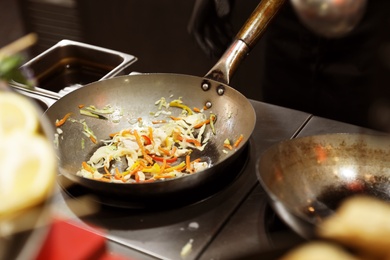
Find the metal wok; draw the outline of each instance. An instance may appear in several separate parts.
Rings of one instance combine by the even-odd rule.
[[[84,137],[79,125],[66,123],[62,128],[63,136],[60,140],[58,153],[60,160],[59,172],[72,182],[79,184],[93,191],[130,200],[165,204],[170,199],[180,200],[202,190],[204,188],[224,180],[226,167],[232,164],[244,149],[253,131],[256,119],[254,110],[248,99],[234,89],[227,85],[232,75],[240,62],[254,45],[261,35],[266,26],[285,0],[273,0],[261,2],[237,36],[237,38],[218,62],[204,78],[193,76],[173,74],[147,74],[124,76],[95,82],[80,88],[62,97],[47,110],[45,114],[53,124],[58,119],[70,112],[75,120],[85,119],[87,124],[94,132],[98,139],[105,139],[112,133],[125,128],[129,128],[129,122],[123,117],[119,123],[108,120],[100,120],[79,115],[78,104],[101,106],[108,105],[121,108],[125,112],[127,117],[142,118],[146,125],[155,119],[149,114],[155,107],[154,103],[162,97],[168,98],[172,95],[176,98],[182,97],[183,101],[191,107],[209,106],[213,113],[217,115],[217,121],[215,125],[216,132],[207,148],[200,156],[210,159],[213,166],[203,171],[189,176],[180,178],[151,183],[121,184],[100,182],[80,177],[75,174],[80,168],[82,162],[88,159],[92,152],[96,149],[96,145],[86,142],[86,147],[81,149],[80,141]],[[223,143],[226,138],[236,139],[241,133],[244,138],[240,147],[227,154],[222,152],[223,148]]]
[[[383,200],[390,201],[390,159],[390,137],[378,135],[348,134],[328,134],[323,135],[304,137],[281,142],[267,149],[261,156],[257,164],[257,172],[259,180],[269,197],[270,204],[275,211],[292,229],[305,238],[315,238],[315,229],[324,219],[334,213],[343,199],[358,194],[373,196]]]

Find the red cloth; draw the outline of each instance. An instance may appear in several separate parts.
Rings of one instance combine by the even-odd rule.
[[[92,231],[80,227],[75,223],[68,220],[63,220],[57,219],[53,221],[44,243],[36,259],[37,260],[47,260],[51,259],[62,260],[85,260],[89,259],[104,260],[127,260],[129,259],[109,252],[107,252],[106,239],[101,235]],[[102,230],[98,231],[102,233]]]

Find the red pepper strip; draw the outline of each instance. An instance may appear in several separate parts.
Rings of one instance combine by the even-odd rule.
[[[242,133],[236,141],[235,140],[234,147],[237,148],[242,141],[243,140],[243,136]]]
[[[166,163],[172,163],[176,161],[177,161],[177,157],[167,158],[160,157],[153,155],[151,155],[152,159],[159,162],[163,162],[165,159]]]
[[[149,137],[145,135],[141,135],[142,138],[144,138],[144,144],[146,145],[150,145],[152,143],[150,138]]]
[[[57,127],[62,126],[71,115],[73,113],[67,113],[63,118],[55,123],[56,128]]]

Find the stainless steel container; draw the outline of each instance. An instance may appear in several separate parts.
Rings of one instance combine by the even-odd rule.
[[[61,40],[61,41],[21,66],[21,70],[27,71],[35,79],[36,83],[35,87],[31,90],[27,90],[23,84],[15,81],[11,82],[11,86],[16,88],[21,91],[31,92],[57,99],[71,91],[86,84],[120,75],[126,68],[138,59],[134,56],[117,51],[79,42],[68,40]]]

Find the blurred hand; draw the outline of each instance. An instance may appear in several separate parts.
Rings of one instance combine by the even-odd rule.
[[[209,58],[220,57],[232,41],[233,40],[234,34],[230,20],[230,14],[235,0],[195,0],[195,4],[188,26],[188,31],[191,36],[193,36],[199,46]]]

